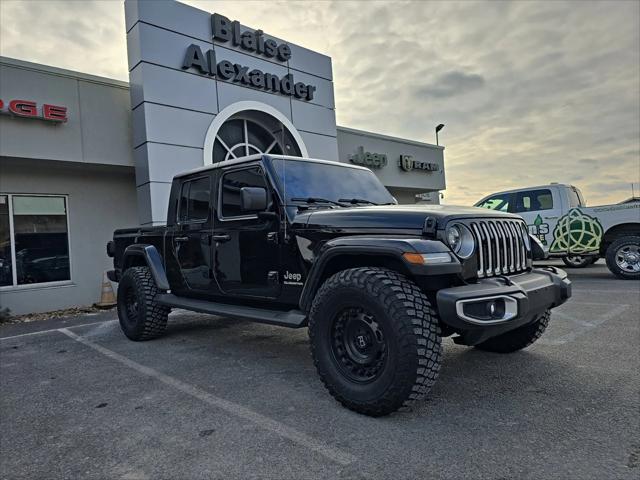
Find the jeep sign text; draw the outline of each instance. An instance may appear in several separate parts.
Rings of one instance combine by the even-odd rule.
[[[365,152],[363,146],[359,146],[355,154],[349,155],[348,159],[355,164],[364,166],[372,168],[384,168],[387,164],[387,154]]]

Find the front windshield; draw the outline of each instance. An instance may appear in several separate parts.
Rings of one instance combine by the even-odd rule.
[[[484,208],[494,210],[504,211],[508,211],[509,207],[510,199],[510,194],[500,194],[487,198],[486,200],[479,202],[474,205],[477,207]]]
[[[372,172],[368,170],[332,164],[290,159],[273,158],[272,160],[275,171],[286,195],[286,204],[297,203],[291,199],[306,199],[310,198],[327,200],[333,202],[343,202],[347,200],[362,201],[362,203],[387,204],[395,203],[394,199]]]

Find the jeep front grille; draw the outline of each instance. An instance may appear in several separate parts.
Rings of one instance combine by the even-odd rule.
[[[478,277],[488,277],[521,272],[527,270],[529,250],[525,241],[528,232],[522,221],[514,220],[484,220],[482,221],[473,221],[469,224],[477,245]]]

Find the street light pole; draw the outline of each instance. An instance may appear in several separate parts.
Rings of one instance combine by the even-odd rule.
[[[445,125],[443,124],[438,124],[435,129],[436,139],[436,145],[440,146],[439,145],[439,140],[438,135],[439,131],[443,129]]]

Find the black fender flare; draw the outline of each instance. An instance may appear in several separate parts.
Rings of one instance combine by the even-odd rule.
[[[414,237],[403,237],[349,236],[336,238],[328,241],[320,248],[314,259],[310,269],[300,297],[299,304],[302,311],[309,312],[315,294],[321,285],[324,272],[330,261],[340,256],[383,256],[390,257],[400,262],[411,275],[422,276],[440,274],[450,274],[461,273],[461,264],[452,253],[452,263],[432,266],[411,264],[403,257],[403,253],[451,253],[450,249],[440,241]]]
[[[123,256],[123,273],[132,264],[131,260],[135,258],[143,258],[150,271],[158,289],[166,291],[170,290],[170,286],[163,263],[162,257],[155,246],[146,244],[133,244],[126,247]]]

